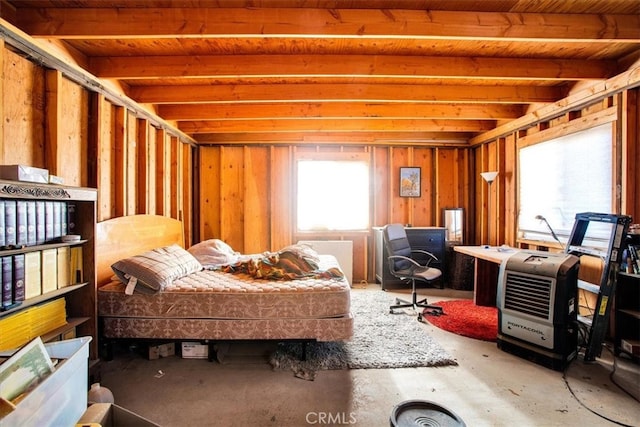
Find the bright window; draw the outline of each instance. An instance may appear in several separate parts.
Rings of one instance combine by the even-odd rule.
[[[368,163],[364,161],[299,160],[297,164],[297,228],[302,231],[333,230],[363,230],[369,228],[369,170]]]
[[[519,196],[520,206],[518,223],[519,235],[525,239],[542,240],[554,240],[545,223],[535,217],[539,215],[544,216],[562,242],[566,242],[572,230],[576,213],[583,212],[612,213],[613,186],[612,181],[612,125],[607,124],[520,149],[519,154]]]

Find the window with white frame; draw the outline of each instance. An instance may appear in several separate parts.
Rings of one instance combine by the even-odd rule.
[[[576,213],[585,212],[612,213],[613,187],[612,173],[613,167],[612,124],[606,124],[519,149],[519,204],[518,229],[520,238],[547,241],[554,240],[546,224],[539,217],[544,217],[563,243],[566,242],[572,230]],[[602,234],[606,236],[607,230],[603,229],[600,234],[596,229],[594,235]]]
[[[301,231],[325,231],[364,230],[369,228],[369,166],[366,160],[324,160],[302,159],[297,161],[297,229]]]

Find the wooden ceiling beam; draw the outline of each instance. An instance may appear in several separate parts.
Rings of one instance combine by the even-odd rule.
[[[555,102],[564,96],[562,88],[555,86],[472,86],[460,85],[348,84],[276,84],[254,85],[187,85],[131,86],[127,94],[141,103],[158,104],[185,103],[242,102],[288,102],[292,101],[307,102],[336,101],[390,102],[436,102],[495,103],[550,103]]]
[[[186,121],[191,120],[283,119],[300,118],[321,118],[325,119],[340,118],[374,118],[378,117],[406,119],[466,119],[487,120],[514,119],[523,115],[525,111],[522,105],[490,104],[457,104],[375,103],[356,102],[320,103],[297,103],[225,104],[221,103],[213,104],[180,104],[160,105],[156,112],[166,120]]]
[[[103,8],[79,7],[75,8],[44,8],[35,13],[17,13],[18,26],[31,35],[53,38],[77,39],[138,38],[193,38],[233,36],[264,37],[295,36],[310,37],[355,37],[433,39],[562,42],[580,41],[599,42],[639,42],[640,15],[520,13],[423,10],[365,9],[259,8],[204,8],[200,7],[146,8]]]
[[[409,81],[420,78],[481,79],[498,79],[502,81],[513,79],[549,80],[556,81],[594,79],[605,79],[616,74],[617,66],[615,61],[591,60],[508,58],[399,56],[391,55],[211,55],[207,56],[96,57],[90,58],[90,71],[100,78],[137,79],[183,78],[204,77],[213,78],[238,77],[294,77],[313,78],[342,76],[366,78],[371,77],[402,77]]]
[[[320,132],[315,131],[309,132],[265,133],[244,133],[240,132],[232,133],[203,133],[195,135],[196,141],[200,144],[238,144],[257,143],[286,143],[297,142],[313,144],[333,143],[338,144],[360,144],[389,143],[411,145],[418,143],[460,144],[466,145],[469,138],[473,137],[473,133],[455,132],[421,132],[405,131],[387,132],[383,131],[369,132],[364,131],[358,132]]]
[[[424,131],[457,132],[485,132],[496,127],[495,121],[469,120],[404,119],[403,119],[374,118],[376,119],[286,119],[278,120],[272,119],[205,121],[193,121],[177,122],[179,129],[188,134],[193,135],[200,133],[227,133],[240,132],[244,133],[261,132],[308,132],[312,131],[325,132],[362,132],[383,131],[392,132],[411,131],[415,132]]]

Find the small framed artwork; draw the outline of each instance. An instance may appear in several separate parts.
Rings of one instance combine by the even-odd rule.
[[[421,171],[420,167],[400,167],[400,197],[420,197],[421,193]]]

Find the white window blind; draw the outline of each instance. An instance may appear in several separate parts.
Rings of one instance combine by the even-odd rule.
[[[576,213],[585,212],[611,213],[613,192],[612,175],[612,129],[610,123],[548,141],[519,149],[519,212],[518,223],[519,237],[535,240],[554,240],[545,223],[535,218],[539,215],[544,216],[561,240],[565,243],[572,230]]]
[[[325,160],[299,160],[297,164],[297,229],[302,231],[337,230],[364,230],[369,228],[369,169],[367,161]]]

